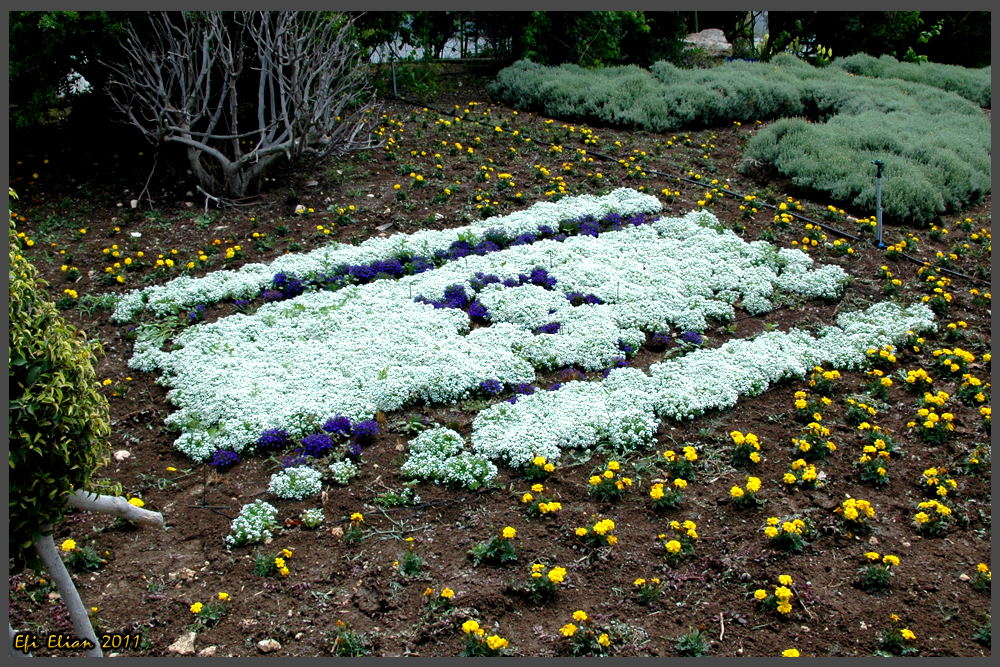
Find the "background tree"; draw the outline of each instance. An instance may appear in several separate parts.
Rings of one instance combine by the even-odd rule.
[[[207,195],[239,198],[257,190],[267,169],[282,157],[291,162],[307,154],[321,157],[375,147],[382,144],[370,136],[375,123],[375,95],[367,75],[365,52],[354,43],[353,19],[344,15],[321,12],[237,12],[229,19],[220,12],[163,13],[148,14],[148,35],[145,40],[132,22],[124,28],[122,42],[126,61],[112,66],[114,75],[109,87],[115,106],[153,143],[178,143],[186,148],[189,167]],[[245,103],[244,76],[255,81],[251,103]]]

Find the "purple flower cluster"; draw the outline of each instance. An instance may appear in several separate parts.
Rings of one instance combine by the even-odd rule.
[[[562,325],[558,322],[551,322],[551,323],[544,325],[533,330],[533,333],[537,335],[542,334],[556,334],[560,329]]]
[[[266,303],[283,300],[284,298],[283,294],[276,290],[270,289],[266,289],[262,292],[261,297],[263,302]]]
[[[203,321],[207,313],[207,309],[205,305],[198,304],[188,314],[188,322],[192,324]]]
[[[479,387],[484,393],[491,396],[495,396],[503,392],[504,384],[495,379],[488,379],[480,382]]]
[[[653,334],[651,342],[651,347],[658,348],[663,348],[669,345],[670,341],[669,332],[663,331],[658,331]]]
[[[584,294],[580,292],[569,292],[564,295],[570,302],[572,306],[577,307],[586,304],[596,305],[605,303],[600,298],[593,294]]]
[[[272,284],[275,290],[281,293],[283,299],[291,299],[303,293],[306,287],[299,278],[292,273],[279,272],[272,278]]]
[[[333,447],[333,442],[331,437],[325,433],[317,433],[302,438],[303,452],[305,455],[318,458],[329,452]]]
[[[620,338],[617,343],[619,350],[624,354],[627,359],[635,355],[636,349],[630,345],[626,343]]]
[[[617,368],[623,368],[629,366],[628,362],[625,358],[621,357],[614,357],[612,360],[612,364],[608,368],[604,370],[602,374],[604,379],[608,379],[607,378],[611,371]]]
[[[287,432],[280,429],[270,429],[264,431],[258,440],[257,447],[263,450],[271,450],[282,449],[290,445],[291,441]]]
[[[249,300],[243,299],[239,299],[234,302],[235,309],[239,313],[248,313],[251,304]]]
[[[301,448],[296,448],[290,455],[283,457],[281,464],[284,469],[306,465],[308,464],[309,460],[303,453]]]
[[[323,430],[332,435],[336,434],[343,436],[349,436],[351,433],[351,423],[349,417],[338,414],[326,422],[322,427]]]
[[[222,470],[235,464],[239,461],[239,457],[236,452],[228,450],[217,450],[213,455],[211,461],[210,459],[209,464],[219,470]]]
[[[534,394],[536,389],[534,385],[529,383],[522,383],[514,386],[513,391],[514,389],[515,394],[530,395]]]
[[[469,306],[467,311],[470,317],[482,320],[490,320],[490,316],[487,308],[478,300],[474,300]]]
[[[371,442],[379,433],[379,429],[377,421],[373,420],[364,420],[355,424],[353,428],[353,432],[355,439],[359,442]]]
[[[696,347],[702,345],[703,340],[700,334],[694,331],[688,331],[682,334],[678,342],[678,345],[687,345]]]
[[[585,380],[585,374],[581,371],[575,368],[569,367],[571,368],[567,368],[560,374],[563,380],[567,382],[575,380],[581,381]]]

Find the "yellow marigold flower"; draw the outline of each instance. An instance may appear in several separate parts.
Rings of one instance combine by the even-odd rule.
[[[681,478],[676,478],[673,485],[679,489],[685,489],[687,485],[687,481]]]
[[[782,657],[800,657],[800,652],[794,648],[790,648],[782,652]]]
[[[586,536],[588,532],[589,531],[585,528],[576,528],[575,534],[580,537]]]
[[[434,591],[431,587],[427,587],[424,592],[423,595],[426,597],[433,595]]]
[[[602,633],[598,639],[598,643],[602,646],[606,648],[610,645],[610,641],[609,637],[606,633]]]
[[[681,543],[676,540],[671,540],[666,543],[665,547],[669,553],[674,554],[678,553],[681,549]]]
[[[571,623],[565,625],[560,629],[560,633],[565,637],[571,637],[577,632],[577,627]]]
[[[757,589],[754,594],[756,600],[760,601],[764,600],[767,596],[767,592],[763,589]]]
[[[981,563],[977,565],[977,571],[981,573],[984,573],[989,572],[989,568],[985,563]]]
[[[280,568],[285,567],[286,561],[285,563],[285,559],[280,557],[276,557],[274,561],[276,567],[280,569]]]
[[[747,491],[751,493],[755,493],[760,490],[761,483],[760,479],[756,477],[749,477],[747,481]]]
[[[363,522],[364,518],[362,514],[356,512],[351,515],[350,520],[352,521]]]
[[[908,629],[905,628],[901,630],[901,634],[904,640],[913,640],[916,638],[914,633]]]
[[[203,608],[203,604],[200,602],[196,602],[190,606],[190,610],[192,613],[197,614],[201,612]]]
[[[738,486],[733,486],[730,491],[731,496],[736,499],[741,498],[744,494],[743,489]]]
[[[797,479],[794,474],[789,472],[784,474],[783,478],[783,482],[787,484],[792,484],[796,483]]]
[[[588,616],[583,610],[578,610],[573,613],[573,619],[578,622],[585,622],[588,620]]]
[[[618,543],[618,539],[617,537],[613,535],[609,535],[607,538],[607,544],[610,546],[614,546]]]
[[[61,545],[62,551],[66,552],[70,552],[76,549],[76,542],[72,539],[66,539]]]
[[[293,552],[289,549],[287,548],[282,549],[282,554],[284,558],[289,559],[293,556]]]
[[[742,445],[745,441],[745,437],[741,432],[737,431],[730,432],[731,437],[737,445]]]
[[[867,559],[874,562],[880,560],[881,556],[876,552],[868,552],[864,554]]]
[[[618,461],[610,461],[607,466],[609,470],[616,471],[620,470],[620,465]]]
[[[516,530],[510,526],[506,526],[502,532],[502,536],[507,539],[511,539],[515,538],[516,534]]]
[[[225,601],[229,599],[231,595],[226,592],[219,592],[218,595],[218,599],[221,601]]]
[[[487,644],[490,649],[495,651],[499,650],[508,646],[508,640],[496,635],[494,635],[487,638]]]
[[[550,581],[555,584],[559,584],[563,582],[566,574],[566,570],[561,567],[556,567],[549,571],[547,576]]]
[[[590,485],[595,486],[601,483],[601,477],[594,475],[596,476],[591,476],[588,481]]]
[[[647,583],[648,582],[644,579],[642,578],[638,578],[634,581],[634,585],[638,587],[643,585]]]
[[[441,592],[440,597],[450,600],[455,594],[452,589],[445,587]]]
[[[883,564],[894,566],[899,566],[900,560],[897,556],[893,555],[886,555],[883,559]]]
[[[609,479],[613,478],[614,474],[612,470],[607,470],[602,474],[605,478]]]
[[[790,575],[783,574],[779,576],[779,582],[784,586],[789,586],[793,584],[793,581]]]
[[[475,633],[479,629],[479,625],[477,621],[470,619],[463,623],[462,628],[463,632],[467,634]]]
[[[786,603],[780,603],[777,607],[777,612],[784,614],[788,614],[791,612],[792,608],[790,603],[784,602]]]
[[[527,503],[532,502],[533,498],[533,496],[529,493],[524,493],[522,497],[522,503]]]
[[[550,473],[554,471],[555,467],[553,464],[549,463],[546,463],[543,468],[545,471]]]
[[[142,508],[144,506],[144,502],[139,498],[134,497],[129,499],[128,503],[138,508]]]

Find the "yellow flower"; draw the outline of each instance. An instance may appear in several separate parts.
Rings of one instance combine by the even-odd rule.
[[[598,639],[598,643],[602,646],[606,648],[610,645],[610,640],[608,634],[601,634]]]
[[[743,489],[738,486],[733,486],[730,491],[731,496],[736,499],[743,497],[744,493]]]
[[[450,600],[455,594],[452,589],[445,587],[441,592],[440,597]]]
[[[470,619],[463,623],[462,628],[463,632],[467,634],[475,633],[479,629],[479,625],[477,621]]]
[[[132,505],[138,508],[142,508],[144,506],[144,502],[139,498],[131,498],[128,502]]]
[[[887,565],[896,566],[900,564],[900,560],[897,556],[893,555],[886,555],[883,559],[883,563]]]
[[[760,479],[755,477],[749,477],[747,481],[747,491],[751,493],[756,493],[760,489],[761,483]]]
[[[989,568],[985,563],[981,563],[977,565],[977,571],[981,573],[984,573],[989,572]]]
[[[510,526],[506,526],[502,532],[502,536],[507,539],[513,539],[516,535],[516,530]]]
[[[779,532],[778,529],[772,526],[767,526],[764,531],[766,536],[770,539],[776,538]]]
[[[643,585],[647,583],[645,579],[641,578],[638,578],[634,581],[634,585],[638,587]]]
[[[573,619],[578,622],[585,622],[588,620],[588,616],[583,610],[578,610],[573,613]]]
[[[62,543],[61,547],[62,551],[66,552],[70,552],[76,549],[76,545],[75,541],[71,539],[67,539]]]
[[[276,557],[274,561],[275,562],[275,566],[280,569],[281,568],[285,567],[286,563],[285,559],[281,557]]]
[[[575,534],[580,537],[586,536],[588,531],[586,528],[576,528]]]
[[[229,599],[231,595],[226,592],[219,592],[218,595],[218,599],[221,601],[225,601]]]
[[[562,583],[564,579],[566,574],[566,570],[561,567],[556,567],[549,571],[548,575],[548,579],[554,584],[558,584]]]
[[[901,630],[901,634],[904,640],[913,640],[916,638],[914,633],[908,629],[905,628]]]
[[[174,467],[168,467],[165,469],[169,472],[176,472],[176,468]]]
[[[190,606],[190,611],[195,614],[199,614],[203,608],[203,604],[200,602],[196,602]]]
[[[282,556],[283,554],[284,558],[289,559],[293,556],[293,552],[290,550],[286,548],[285,547],[282,551]]]
[[[784,586],[788,586],[792,585],[793,581],[790,575],[783,574],[779,576],[779,582]]]
[[[524,493],[522,497],[522,503],[527,503],[532,502],[533,498],[533,496],[529,493]]]
[[[531,491],[536,492],[534,493],[539,493],[543,492],[544,488],[542,484],[535,484],[531,487]]]
[[[613,478],[614,474],[612,470],[607,470],[602,474],[605,478],[609,479]]]
[[[790,648],[782,652],[782,657],[800,657],[800,652],[794,648]]]
[[[674,486],[680,489],[685,489],[687,485],[687,481],[681,478],[676,478],[674,481]]]
[[[351,515],[350,520],[352,521],[363,522],[364,520],[363,515],[360,513],[355,512]]]
[[[577,632],[577,628],[574,624],[570,623],[565,625],[560,629],[560,633],[565,637],[571,637]]]
[[[767,592],[763,589],[757,589],[754,594],[756,600],[760,601],[764,600],[767,596]]]
[[[508,646],[508,640],[496,635],[494,635],[487,638],[487,644],[490,649],[495,651],[499,650]]]
[[[666,543],[665,547],[669,553],[674,554],[678,553],[681,549],[681,543],[676,540],[671,540]]]
[[[588,481],[590,485],[595,486],[601,483],[601,477],[594,475],[596,476],[591,476]]]
[[[777,610],[779,613],[786,614],[790,613],[792,608],[790,603],[785,602],[778,605]]]

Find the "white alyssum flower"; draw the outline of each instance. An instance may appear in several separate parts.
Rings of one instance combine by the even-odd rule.
[[[261,542],[268,538],[272,537],[272,530],[277,529],[277,522],[278,510],[272,505],[259,499],[251,504],[247,504],[242,507],[239,515],[231,523],[231,534],[225,538],[226,548]]]
[[[474,490],[488,484],[494,480],[497,474],[497,469],[495,465],[481,456],[474,456],[465,450],[465,442],[461,435],[451,429],[437,427],[423,432],[409,443],[409,457],[401,467],[401,474],[408,477],[467,488]]]
[[[320,508],[311,508],[303,511],[300,516],[301,517],[302,525],[309,529],[316,529],[324,522],[325,518],[324,511]]]
[[[330,477],[338,484],[345,487],[353,478],[357,476],[358,470],[355,464],[350,459],[344,459],[330,464],[329,469]]]
[[[709,318],[732,319],[734,301],[763,293],[791,267],[797,267],[799,289],[835,293],[843,279],[839,272],[804,270],[813,260],[779,252],[763,243],[747,244],[730,232],[715,231],[711,214],[691,214],[637,228],[516,247],[484,256],[474,256],[422,274],[345,288],[337,292],[312,292],[292,300],[262,305],[253,315],[225,317],[211,324],[189,327],[174,339],[172,352],[162,352],[160,340],[144,336],[137,341],[131,367],[147,371],[162,370],[170,401],[180,409],[166,420],[182,430],[174,445],[196,460],[204,460],[220,447],[240,452],[269,428],[284,428],[295,438],[339,412],[355,420],[371,418],[378,409],[388,413],[418,399],[434,403],[466,399],[487,379],[509,385],[535,381],[535,370],[571,365],[592,369],[606,368],[620,353],[619,342],[638,348],[647,332],[675,327],[703,330]],[[438,300],[452,283],[469,286],[477,272],[493,273],[503,279],[525,275],[541,265],[558,281],[554,292],[532,284],[509,288],[493,284],[478,295],[490,313],[492,326],[470,331],[469,317],[462,311],[413,302],[417,295]],[[595,294],[607,303],[573,307],[563,294],[569,290]],[[555,334],[533,334],[532,329],[554,321],[562,328]],[[630,418],[639,441],[650,427]]]
[[[530,232],[537,232],[541,226],[557,227],[560,221],[592,216],[598,219],[614,212],[626,217],[641,213],[655,213],[662,210],[662,204],[654,197],[626,188],[621,188],[601,197],[586,195],[565,198],[557,202],[539,202],[524,210],[475,222],[468,226],[444,230],[424,230],[411,234],[396,234],[389,238],[370,238],[357,246],[335,243],[306,254],[291,254],[280,257],[268,265],[258,263],[244,265],[238,271],[223,270],[210,273],[201,278],[179,277],[165,284],[130,292],[119,301],[112,316],[116,322],[131,321],[141,310],[148,310],[158,316],[172,315],[198,304],[211,304],[227,299],[251,299],[269,286],[274,275],[280,271],[296,273],[299,277],[314,272],[323,272],[342,264],[356,265],[394,258],[404,251],[431,256],[435,251],[446,249],[454,242],[463,239],[477,244],[488,229],[502,229],[511,237]]]
[[[322,490],[322,473],[306,465],[290,467],[272,475],[268,488],[269,492],[281,498],[298,500],[319,495]]]
[[[906,309],[884,301],[857,313],[846,313],[838,316],[838,327],[825,327],[817,339],[800,330],[764,333],[751,340],[731,340],[714,349],[700,349],[679,358],[651,365],[648,376],[637,369],[625,368],[612,371],[604,382],[570,382],[558,390],[518,397],[516,404],[498,403],[480,412],[473,423],[472,444],[476,452],[492,460],[503,460],[518,468],[537,456],[557,461],[562,449],[592,447],[605,438],[623,450],[649,444],[661,418],[691,419],[710,410],[732,408],[740,396],[758,395],[783,378],[804,377],[813,366],[826,362],[842,368],[858,367],[865,359],[865,350],[904,339],[907,331],[932,328],[934,315],[924,304],[915,304]]]

